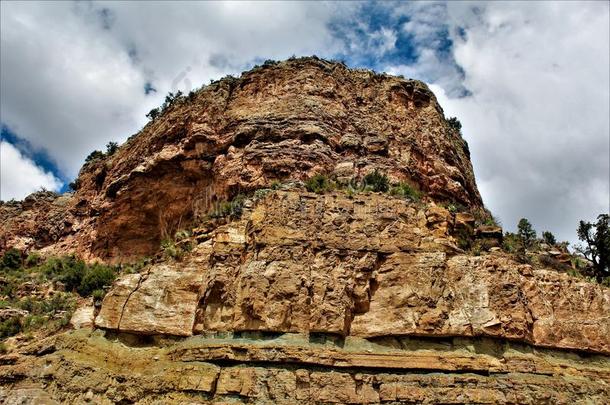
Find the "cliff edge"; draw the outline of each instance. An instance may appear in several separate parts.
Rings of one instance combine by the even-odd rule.
[[[492,223],[478,193],[466,142],[445,117],[432,92],[421,82],[380,74],[314,58],[301,58],[259,66],[237,78],[225,78],[187,95],[171,95],[143,129],[112,154],[93,156],[80,172],[74,193],[58,196],[46,192],[0,206],[0,247],[54,254],[76,253],[87,259],[126,263],[147,255],[150,259],[135,271],[121,273],[97,305],[84,304],[72,319],[72,330],[18,345],[0,360],[0,395],[10,403],[269,403],[478,403],[535,404],[610,403],[610,289],[537,262],[523,262],[501,248],[502,229]]]

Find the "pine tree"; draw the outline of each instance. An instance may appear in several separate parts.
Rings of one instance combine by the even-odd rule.
[[[556,245],[556,239],[554,235],[549,231],[545,231],[542,233],[542,237],[545,243],[552,246]]]
[[[533,228],[530,222],[525,218],[521,218],[518,224],[518,231],[517,233],[522,244],[523,248],[531,248],[536,238],[536,232]]]
[[[605,278],[610,276],[610,215],[606,214],[600,214],[597,219],[597,223],[592,223],[581,221],[577,230],[578,238],[586,244],[575,247],[575,249],[593,263],[594,270],[596,278],[601,282]]]

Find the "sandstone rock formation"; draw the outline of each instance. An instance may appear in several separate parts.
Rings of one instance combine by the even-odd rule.
[[[610,403],[610,289],[537,264],[522,264],[498,247],[503,234],[501,228],[481,225],[475,214],[483,210],[464,140],[446,122],[433,94],[420,82],[350,69],[341,64],[306,58],[259,67],[237,78],[227,78],[175,102],[111,157],[89,163],[82,169],[77,193],[57,197],[45,194],[0,206],[2,248],[17,246],[119,261],[159,252],[159,241],[180,229],[192,229],[177,255],[160,255],[139,272],[120,276],[97,309],[88,302],[72,320],[81,329],[17,347],[13,353],[0,357],[0,396],[10,403],[275,403],[505,403],[509,404]],[[376,168],[387,174],[392,183],[405,182],[425,192],[422,200],[346,188],[319,194],[306,191],[302,182],[318,172],[342,182],[361,178]],[[247,195],[233,215],[206,215],[241,191]],[[482,251],[466,251],[463,238],[477,238]]]
[[[53,252],[72,250],[84,256],[123,260],[155,252],[164,234],[175,232],[209,209],[215,200],[230,198],[238,192],[267,186],[275,180],[304,180],[316,173],[334,173],[343,178],[360,177],[376,168],[383,170],[394,180],[408,181],[426,191],[433,199],[454,201],[469,206],[482,206],[465,142],[447,123],[433,93],[421,82],[360,70],[350,70],[346,66],[313,58],[304,58],[256,68],[237,78],[225,78],[171,104],[161,116],[148,124],[113,155],[86,164],[79,175],[79,190],[71,197],[61,197],[61,201],[22,205],[18,216],[10,205],[0,206],[0,249],[20,243],[39,249],[46,246]],[[62,210],[49,209],[49,205],[66,207]]]
[[[501,254],[475,257],[459,253],[447,227],[438,227],[439,216],[445,214],[442,223],[453,223],[452,215],[441,207],[427,208],[400,199],[374,194],[349,197],[341,193],[321,195],[305,192],[275,191],[269,193],[243,214],[241,219],[217,228],[181,262],[155,264],[141,274],[131,274],[121,279],[106,297],[96,321],[98,327],[126,332],[186,336],[210,331],[237,332],[246,331],[320,333],[362,337],[413,335],[422,336],[488,336],[525,342],[540,346],[584,350],[610,354],[610,290],[557,272],[518,264]]]
[[[449,338],[434,340],[412,337],[390,337],[373,341],[350,337],[341,343],[294,334],[275,336],[250,335],[207,338],[195,337],[182,342],[156,341],[134,343],[125,337],[112,339],[99,333],[81,330],[36,343],[22,349],[22,354],[0,359],[0,396],[8,403],[75,403],[208,404],[231,403],[284,404],[395,404],[399,403],[496,404],[559,404],[582,403],[605,404],[609,395],[610,364],[607,356],[570,354],[489,339]]]

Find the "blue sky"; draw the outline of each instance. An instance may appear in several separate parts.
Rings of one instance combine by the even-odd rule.
[[[540,231],[550,229],[561,239],[574,240],[576,222],[609,210],[610,128],[609,6],[607,2],[337,2],[143,3],[121,2],[1,2],[0,121],[2,126],[0,199],[20,198],[42,187],[62,191],[75,176],[88,153],[112,141],[122,142],[146,124],[145,113],[160,104],[168,91],[189,90],[231,73],[235,75],[264,60],[315,54],[322,57],[344,60],[351,67],[363,67],[427,81],[447,114],[462,120],[464,136],[469,143],[478,184],[487,205],[511,230],[522,215],[529,218]]]

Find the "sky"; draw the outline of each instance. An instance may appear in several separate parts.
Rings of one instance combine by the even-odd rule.
[[[461,121],[463,136],[469,143],[477,182],[486,205],[501,221],[505,229],[513,232],[520,217],[528,217],[538,231],[550,230],[561,240],[575,241],[578,220],[590,220],[610,210],[610,14],[609,2],[499,2],[251,2],[91,2],[0,2],[0,200],[20,199],[41,188],[64,192],[91,150],[102,149],[108,141],[122,142],[145,126],[147,111],[160,105],[168,91],[187,91],[229,74],[237,75],[263,60],[313,55],[345,61],[350,67],[363,67],[427,81],[448,117],[455,116]]]

